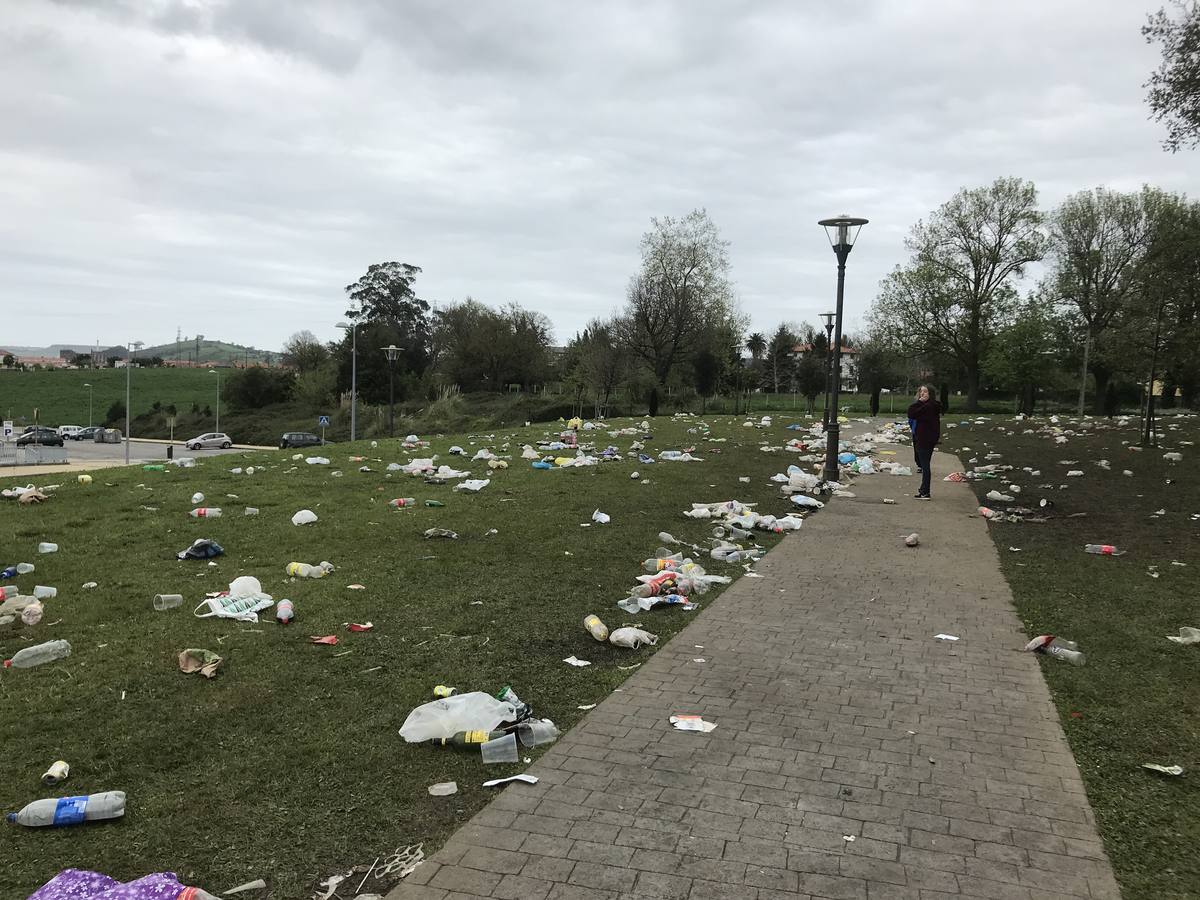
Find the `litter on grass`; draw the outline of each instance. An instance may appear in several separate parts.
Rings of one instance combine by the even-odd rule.
[[[585,667],[591,665],[591,662],[579,659],[573,655],[564,659],[563,662],[574,667]]]
[[[193,648],[181,651],[178,658],[178,664],[180,671],[186,674],[198,673],[208,679],[214,678],[223,661],[221,657],[214,652],[206,649],[197,649]]]
[[[433,784],[427,789],[429,794],[436,797],[449,796],[457,793],[458,787],[456,782],[451,781]]]
[[[1189,626],[1181,626],[1179,632],[1179,636],[1171,635],[1166,636],[1168,640],[1178,644],[1188,645],[1200,643],[1200,628]]]

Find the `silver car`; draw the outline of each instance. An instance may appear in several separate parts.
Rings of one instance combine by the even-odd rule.
[[[188,450],[209,449],[217,448],[226,449],[230,448],[232,444],[231,439],[225,433],[213,432],[203,434],[185,442],[185,446]]]

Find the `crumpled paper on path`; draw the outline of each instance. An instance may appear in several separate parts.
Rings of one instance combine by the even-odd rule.
[[[214,652],[206,649],[191,648],[181,651],[178,658],[179,670],[187,674],[198,673],[209,679],[215,677],[218,669],[223,662],[222,658]]]

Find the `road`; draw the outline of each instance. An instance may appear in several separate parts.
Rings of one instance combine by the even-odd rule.
[[[55,463],[30,466],[0,466],[0,480],[29,477],[123,465],[125,458],[125,447],[123,443],[99,444],[89,441],[66,441],[67,464]],[[149,462],[163,462],[167,461],[168,442],[135,440],[130,442],[130,464],[143,464]],[[173,445],[176,459],[182,456],[201,457],[236,454],[248,449],[261,449],[239,446],[227,450],[218,449],[189,451],[179,441]]]

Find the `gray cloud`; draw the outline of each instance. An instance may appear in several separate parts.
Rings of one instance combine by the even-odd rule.
[[[1132,189],[1144,182],[1195,192],[1195,159],[1162,153],[1139,87],[1156,61],[1137,31],[1152,4],[1117,0],[1019,1],[999,7],[918,0],[835,8],[786,2],[558,3],[311,2],[280,5],[266,1],[10,2],[0,32],[0,204],[0,259],[7,342],[167,340],[177,328],[275,347],[299,327],[330,336],[344,305],[340,290],[374,261],[394,258],[424,267],[419,291],[435,303],[474,296],[492,304],[513,301],[549,313],[563,341],[590,318],[618,308],[649,218],[705,206],[730,241],[736,286],[756,329],[769,330],[781,319],[814,321],[833,296],[833,257],[815,219],[845,211],[871,218],[850,263],[847,309],[859,321],[881,277],[903,258],[904,232],[958,189],[1010,174],[1035,180],[1047,205],[1098,183]]]

